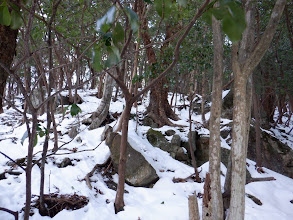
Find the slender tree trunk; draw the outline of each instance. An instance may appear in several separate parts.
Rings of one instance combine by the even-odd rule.
[[[221,21],[216,20],[213,16],[212,20],[214,52],[213,69],[214,74],[213,79],[212,102],[210,119],[209,126],[210,131],[209,154],[209,170],[211,181],[211,197],[210,204],[211,208],[210,219],[217,220],[223,219],[223,202],[222,197],[220,175],[221,151],[220,128],[220,122],[222,103],[222,85],[223,63],[223,43],[221,31]]]
[[[204,192],[202,206],[202,220],[210,220],[211,218],[211,190],[212,192],[211,185],[210,174],[208,173],[206,173],[206,176],[204,186]]]
[[[117,213],[120,211],[124,210],[124,191],[125,179],[126,161],[127,157],[126,156],[127,144],[128,128],[128,124],[130,117],[130,113],[132,104],[126,98],[126,105],[124,109],[125,114],[124,114],[122,126],[122,132],[120,148],[120,155],[118,171],[119,177],[118,184],[115,201],[114,205],[115,207],[115,213]]]
[[[253,112],[255,120],[255,126],[256,144],[255,148],[256,150],[256,166],[258,167],[262,167],[262,159],[261,144],[261,140],[260,119],[260,115],[259,108],[260,108],[258,95],[256,92],[254,82],[253,85],[253,93],[252,91],[253,97]]]
[[[42,157],[40,171],[41,171],[40,190],[40,207],[39,211],[41,215],[46,216],[44,215],[48,215],[48,210],[45,205],[44,196],[45,170],[46,154],[47,156],[49,138],[49,134],[46,134],[45,141],[43,145],[43,148]],[[51,118],[49,104],[47,104],[47,131],[51,130],[50,129],[51,122]]]
[[[37,125],[38,124],[37,117],[37,113],[35,109],[30,109],[32,113],[32,125],[31,132],[29,136],[28,154],[27,157],[26,177],[26,203],[24,211],[24,220],[29,220],[31,203],[31,186],[32,168],[33,150],[35,142],[36,137]],[[29,128],[28,126],[28,130],[29,132]]]
[[[202,89],[201,96],[202,94],[201,107],[201,116],[203,125],[206,126],[205,110],[206,89],[206,70],[203,70],[202,73]]]

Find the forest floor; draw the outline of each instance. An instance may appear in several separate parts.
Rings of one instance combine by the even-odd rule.
[[[129,122],[129,131],[128,140],[136,150],[140,152],[155,169],[160,179],[152,188],[134,187],[125,184],[125,210],[116,215],[114,212],[115,190],[109,188],[107,182],[111,179],[117,184],[118,174],[104,175],[98,169],[90,179],[93,188],[89,189],[84,177],[92,170],[95,165],[104,163],[110,155],[109,147],[100,138],[104,126],[94,130],[90,130],[80,122],[90,116],[92,112],[96,110],[101,100],[94,96],[95,91],[78,91],[84,102],[79,105],[82,111],[79,116],[72,117],[68,112],[64,117],[62,113],[55,116],[57,121],[59,137],[58,142],[61,147],[57,153],[47,157],[45,180],[45,194],[50,194],[51,201],[58,197],[64,207],[70,208],[70,204],[74,206],[81,200],[79,209],[73,210],[63,210],[54,216],[53,220],[62,220],[66,219],[75,220],[139,220],[188,220],[188,196],[195,192],[203,193],[203,183],[196,183],[191,180],[186,182],[174,183],[173,178],[185,178],[193,173],[193,168],[174,159],[167,153],[151,145],[146,138],[146,132],[151,127],[143,126],[134,119]],[[245,220],[288,220],[293,219],[293,179],[284,176],[265,168],[265,173],[260,174],[255,169],[255,162],[247,160],[247,168],[253,177],[274,177],[276,181],[253,182],[246,185],[246,195]],[[4,177],[0,179],[0,207],[19,212],[20,220],[24,214],[22,210],[25,204],[25,172],[19,166],[15,166],[9,159],[0,154],[0,174],[5,172]],[[24,158],[27,154],[28,138],[21,143],[26,127],[22,122],[22,115],[10,108],[5,110],[0,116],[0,151],[14,160]],[[176,110],[176,114],[182,119],[173,123],[181,125],[186,125],[186,127],[172,127],[165,126],[156,130],[165,131],[171,129],[175,131],[183,140],[187,140],[188,126],[188,109]],[[32,186],[33,202],[38,199],[40,185],[40,168],[34,164],[32,171]],[[287,136],[288,131],[280,125],[274,131],[276,136],[293,148],[293,132]],[[38,142],[34,149],[34,160],[40,159],[45,137],[38,137]],[[123,108],[123,99],[119,98],[117,102],[111,102],[110,113],[121,113]],[[201,116],[193,114],[192,118],[197,124],[197,131],[202,134],[209,134],[208,130],[201,127]],[[131,113],[135,115],[137,111],[141,117],[147,106],[148,102],[143,102],[137,109],[133,108]],[[32,208],[31,220],[48,219],[52,218],[41,216],[36,208]],[[67,135],[73,125],[78,127],[78,134],[73,140]],[[15,219],[12,215],[0,210],[0,220],[6,220]],[[202,180],[208,170],[208,162],[199,167]],[[39,117],[40,127],[46,127],[46,114]],[[68,166],[60,168],[60,164],[65,158],[69,158],[72,163]],[[221,169],[222,173],[221,180],[223,185],[227,168],[222,164]],[[51,138],[48,148],[53,149],[53,134],[49,134]],[[261,204],[252,200],[248,194],[252,195],[260,200]],[[197,198],[201,213],[202,198]],[[223,138],[222,147],[230,148]],[[178,97],[177,105],[183,105],[182,101]],[[117,119],[109,125],[117,126]],[[228,123],[229,119],[222,119],[222,123]],[[20,102],[16,100],[16,105],[21,106]],[[86,204],[83,208],[81,202]],[[205,118],[209,118],[208,112]],[[51,149],[48,154],[52,153]]]

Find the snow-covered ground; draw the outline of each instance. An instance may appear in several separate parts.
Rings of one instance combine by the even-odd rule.
[[[119,212],[116,216],[114,209],[115,191],[108,188],[102,176],[96,173],[91,179],[93,188],[91,191],[83,179],[97,163],[103,163],[110,154],[109,148],[100,139],[103,127],[89,131],[86,126],[81,124],[82,119],[90,116],[90,113],[98,107],[100,100],[90,95],[96,91],[78,92],[85,102],[79,106],[82,110],[80,117],[73,117],[67,113],[62,121],[62,114],[56,115],[59,134],[59,146],[64,145],[56,154],[49,157],[46,166],[45,193],[72,194],[82,195],[89,198],[89,204],[79,210],[63,210],[53,217],[54,220],[93,220],[97,219],[102,220],[157,220],[188,220],[188,196],[194,192],[203,193],[203,183],[197,183],[190,181],[183,183],[173,183],[172,178],[185,178],[193,173],[193,168],[171,158],[168,153],[150,145],[146,138],[145,134],[149,127],[138,125],[133,119],[129,124],[129,141],[136,150],[142,153],[155,169],[160,179],[152,188],[134,187],[126,185],[125,189],[130,193],[125,193],[125,211]],[[248,169],[253,177],[275,177],[275,181],[248,183],[246,187],[246,193],[253,195],[262,201],[261,207],[254,202],[246,196],[245,220],[288,220],[293,219],[293,192],[293,180],[265,168],[265,174],[259,174],[255,169],[253,161],[247,160]],[[0,114],[0,151],[15,160],[27,156],[28,139],[21,145],[21,139],[26,129],[25,125],[21,125],[21,115],[14,110],[6,109],[4,114]],[[20,210],[24,207],[25,199],[25,173],[20,167],[13,167],[14,171],[22,172],[19,176],[5,174],[7,179],[0,180],[0,206],[15,211],[20,211],[20,219],[22,219],[24,213]],[[39,195],[40,169],[36,164],[32,171],[32,195]],[[175,110],[181,120],[174,122],[181,125],[188,125],[188,109]],[[182,139],[187,139],[188,128],[172,128],[165,126],[158,130],[164,131],[170,129],[176,130]],[[112,102],[110,109],[111,113],[121,112],[123,108],[123,100],[119,99],[116,103]],[[38,143],[34,149],[35,159],[40,159],[44,138],[38,137]],[[68,131],[73,124],[79,125],[79,133],[72,142],[68,135]],[[0,153],[0,174],[12,167],[6,164],[9,160]],[[55,163],[60,163],[66,156],[73,160],[73,166],[68,166],[64,168],[58,168]],[[0,220],[7,220],[14,219],[14,216],[0,210]],[[199,168],[201,177],[204,178],[208,168],[208,162]],[[52,218],[40,216],[37,209],[33,209],[35,214],[30,218],[35,220]],[[45,126],[46,115],[39,117],[41,126]],[[140,113],[144,112],[147,102],[137,108]],[[201,123],[201,117],[193,114],[193,121]],[[209,135],[207,129],[201,128],[198,132]],[[223,174],[227,173],[226,168],[223,164],[221,168]],[[223,138],[222,147],[229,147]],[[113,177],[115,182],[119,181],[116,173]],[[199,204],[201,212],[202,199],[199,198]],[[51,150],[53,146],[52,139],[49,146]],[[177,104],[183,103],[178,97]],[[136,109],[132,108],[132,113],[136,114]],[[115,127],[116,120],[110,124]],[[223,185],[225,176],[222,176]],[[206,118],[210,117],[208,112]]]

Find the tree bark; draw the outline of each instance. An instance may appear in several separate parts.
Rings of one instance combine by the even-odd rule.
[[[194,194],[189,196],[188,199],[189,215],[189,220],[200,220],[198,204],[196,193],[196,192],[195,190]]]
[[[207,123],[206,124],[205,111],[205,105],[206,97],[205,99],[206,95],[206,70],[203,70],[202,73],[202,89],[201,96],[202,94],[201,105],[201,117],[204,128],[205,127]]]
[[[262,167],[262,162],[261,145],[261,136],[260,119],[260,114],[259,110],[260,106],[259,101],[259,97],[257,93],[256,92],[254,82],[253,84],[253,105],[253,112],[255,120],[255,125],[256,143],[256,147],[255,145],[256,153],[256,166],[258,167]]]
[[[211,190],[211,184],[210,175],[208,172],[206,175],[204,186],[204,192],[202,206],[202,219],[205,220],[210,220],[211,218]]]
[[[31,108],[32,116],[32,126],[31,131],[29,137],[28,153],[27,158],[26,177],[26,203],[24,211],[24,220],[29,220],[31,203],[31,182],[32,168],[33,150],[35,142],[36,137],[37,125],[38,123],[37,118],[37,114],[36,110]],[[32,107],[32,106],[33,105],[29,106]],[[28,130],[29,132],[29,127]]]
[[[0,25],[0,62],[5,65],[8,69],[10,69],[14,56],[16,52],[16,41],[18,33],[18,30],[13,30],[9,27],[8,26]],[[8,77],[8,73],[0,66],[0,114],[3,113],[3,97],[5,96],[4,91],[5,91],[6,83]]]
[[[124,111],[125,113],[123,118],[121,119],[123,120],[122,127],[122,132],[120,148],[120,154],[118,171],[119,177],[118,184],[115,201],[114,205],[115,209],[115,213],[117,213],[123,210],[124,210],[124,191],[125,179],[126,161],[127,157],[126,156],[127,145],[128,127],[128,123],[130,118],[130,114],[132,103],[131,104],[127,98],[126,100],[126,105]]]
[[[213,80],[212,103],[209,124],[210,133],[209,152],[209,170],[211,181],[211,188],[214,190],[211,190],[211,211],[210,215],[212,220],[219,220],[223,219],[223,202],[222,197],[220,175],[221,151],[220,128],[220,122],[222,103],[222,85],[223,63],[223,41],[221,31],[221,21],[216,20],[213,16],[212,20],[213,38],[214,51],[213,70],[214,73]]]
[[[103,122],[106,118],[109,111],[110,104],[112,95],[113,87],[113,81],[112,77],[109,76],[111,75],[106,74],[105,85],[104,87],[103,96],[100,104],[96,111],[92,114],[91,119],[92,117],[92,122],[90,126],[89,127],[90,130],[92,130],[99,127]]]
[[[277,27],[286,3],[286,0],[278,0],[276,2],[267,26],[260,40],[256,46],[253,45],[254,37],[253,8],[251,0],[247,0],[245,3],[246,19],[247,27],[242,36],[242,40],[237,44],[233,43],[232,54],[232,67],[235,78],[234,82],[233,115],[232,146],[231,154],[232,158],[231,194],[230,209],[228,220],[244,220],[245,200],[245,183],[247,147],[251,108],[251,73],[259,63],[270,45]]]

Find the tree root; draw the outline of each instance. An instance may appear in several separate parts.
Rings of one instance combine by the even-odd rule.
[[[105,172],[110,168],[111,162],[111,157],[109,157],[104,163],[100,164],[96,164],[90,172],[86,175],[84,179],[85,179],[86,183],[90,190],[91,188],[92,190],[92,184],[91,186],[90,178],[99,167],[105,167],[108,163],[108,165],[104,172]]]

